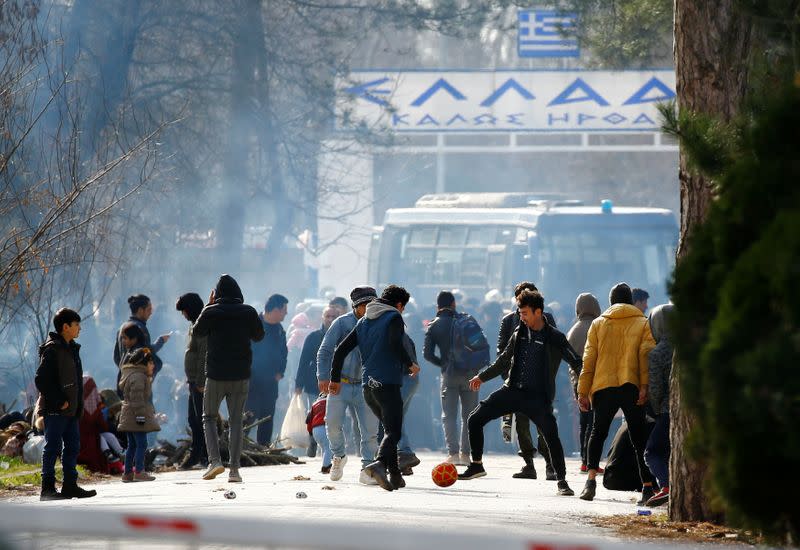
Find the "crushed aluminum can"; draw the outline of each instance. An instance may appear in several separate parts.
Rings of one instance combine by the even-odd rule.
[[[637,511],[637,515],[642,516],[649,516],[653,513],[652,512],[651,510],[643,509],[638,509]]]
[[[307,494],[306,493],[301,491],[302,492],[297,492],[295,496],[299,499],[303,499],[307,498]]]
[[[224,497],[227,499],[235,499],[236,497],[236,493],[233,491],[227,491],[224,493]]]

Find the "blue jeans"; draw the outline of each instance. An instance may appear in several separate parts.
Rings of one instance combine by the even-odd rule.
[[[356,419],[361,435],[360,447],[362,459],[362,468],[374,461],[377,448],[377,441],[378,419],[367,407],[360,385],[342,383],[339,395],[328,395],[326,414],[326,428],[332,454],[339,457],[346,455],[343,425],[346,415],[347,408],[349,408]]]
[[[60,454],[62,463],[64,483],[77,481],[78,474],[76,469],[77,459],[80,449],[80,436],[77,416],[64,416],[56,414],[49,414],[44,417],[44,432],[45,442],[42,459],[42,483],[55,483],[55,463]]]
[[[403,376],[403,383],[401,389],[401,395],[403,402],[403,415],[404,421],[407,417],[407,413],[412,398],[419,388],[419,375],[414,377],[408,376]],[[403,421],[401,432],[401,438],[398,444],[398,453],[412,455],[414,452],[410,444],[407,432],[407,422]]]
[[[644,453],[644,460],[651,472],[655,477],[660,487],[669,487],[669,470],[670,448],[669,434],[670,430],[670,418],[668,413],[662,413],[657,417],[656,422],[647,442]]]
[[[131,473],[134,469],[134,465],[136,472],[145,472],[145,453],[147,449],[147,432],[127,432],[128,444],[125,455],[125,462],[124,469],[125,473]]]
[[[313,428],[312,433],[314,439],[317,443],[318,447],[322,450],[322,463],[323,467],[327,467],[331,465],[332,461],[332,453],[330,449],[330,446],[326,431],[326,425],[321,425]]]

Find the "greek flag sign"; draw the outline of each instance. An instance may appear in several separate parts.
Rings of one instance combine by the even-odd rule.
[[[569,36],[570,32],[577,27],[577,14],[552,10],[519,10],[518,15],[518,56],[523,57],[577,57],[581,54],[577,39]]]

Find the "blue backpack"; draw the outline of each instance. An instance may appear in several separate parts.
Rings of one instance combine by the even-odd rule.
[[[464,313],[454,313],[451,330],[450,364],[454,370],[464,372],[476,371],[488,365],[490,359],[489,344],[479,324],[471,315]]]

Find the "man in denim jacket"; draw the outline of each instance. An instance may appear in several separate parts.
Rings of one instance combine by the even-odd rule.
[[[347,460],[343,427],[348,407],[357,422],[361,437],[360,446],[362,469],[359,480],[365,484],[374,485],[375,481],[363,471],[364,467],[373,462],[377,448],[378,419],[367,407],[362,390],[362,369],[360,351],[356,348],[346,357],[342,371],[341,390],[337,395],[329,395],[327,403],[326,422],[326,429],[333,457],[330,479],[337,482],[343,476],[343,468]],[[356,287],[350,294],[352,311],[337,318],[326,332],[317,355],[317,375],[320,391],[327,393],[330,380],[334,350],[354,328],[357,322],[364,314],[368,303],[377,298],[376,291],[370,287]]]

